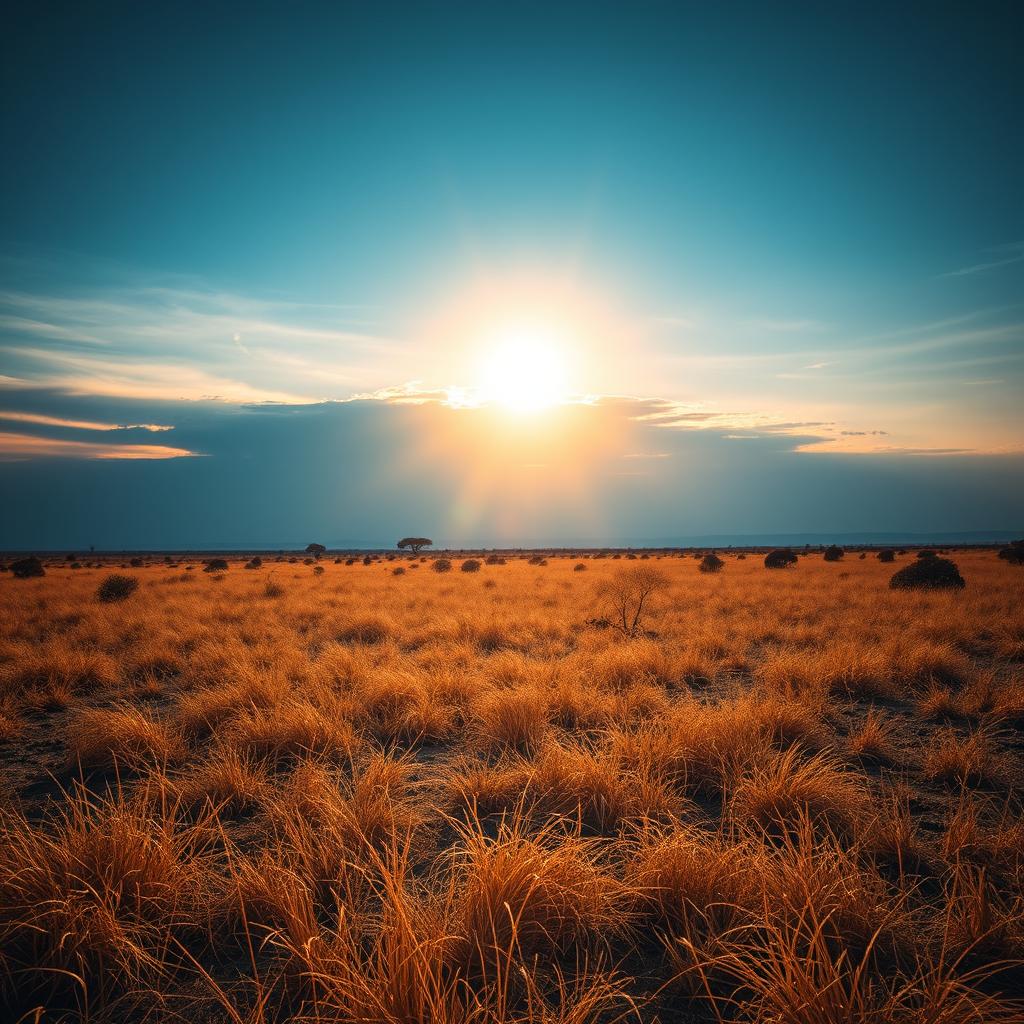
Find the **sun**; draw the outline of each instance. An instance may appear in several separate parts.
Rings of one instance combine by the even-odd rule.
[[[533,413],[564,402],[568,396],[568,370],[565,344],[560,331],[552,325],[529,322],[507,324],[493,332],[483,345],[477,391],[481,402],[495,403],[517,413]]]

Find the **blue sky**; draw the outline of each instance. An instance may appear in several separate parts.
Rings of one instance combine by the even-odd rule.
[[[459,544],[499,538],[616,540],[727,533],[1016,529],[1024,513],[1024,145],[1019,128],[1024,13],[1018,4],[935,5],[439,4],[29,5],[10,19],[2,41],[0,204],[0,481],[24,499],[0,512],[0,547],[298,543],[311,530],[328,541],[379,542],[379,533],[428,531]],[[557,407],[527,416],[492,407],[485,383],[511,375],[520,389],[557,372]],[[173,511],[159,495],[188,494]]]

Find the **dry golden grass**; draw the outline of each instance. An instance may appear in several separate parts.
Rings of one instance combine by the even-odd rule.
[[[1024,781],[1020,756],[1024,711],[1024,571],[982,551],[953,553],[968,584],[960,593],[890,591],[891,568],[870,558],[829,565],[813,554],[783,573],[726,553],[721,573],[702,573],[693,557],[485,559],[478,572],[433,572],[416,558],[310,566],[279,561],[212,574],[154,565],[130,570],[140,587],[116,606],[95,599],[104,570],[51,567],[44,578],[0,583],[0,1019],[323,1024],[608,1024],[629,1019],[805,1024],[961,1024],[1024,1019]],[[613,602],[617,573],[643,567],[657,583],[635,621]]]

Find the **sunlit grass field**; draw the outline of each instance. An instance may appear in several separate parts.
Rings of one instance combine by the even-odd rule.
[[[5,1019],[119,1021],[536,1022],[574,1024],[612,1020],[949,1023],[1022,1020],[1024,933],[1024,571],[985,551],[951,552],[967,583],[962,592],[891,591],[887,581],[914,553],[887,565],[852,552],[833,564],[812,553],[787,570],[766,570],[761,554],[724,553],[721,573],[702,573],[694,556],[512,558],[471,571],[432,572],[433,555],[340,564],[232,561],[226,573],[151,563],[134,569],[49,567],[43,579],[0,578],[0,993]],[[663,575],[630,636],[618,628],[607,590],[636,569]],[[136,577],[140,587],[121,602],[100,602],[96,590],[111,570]]]

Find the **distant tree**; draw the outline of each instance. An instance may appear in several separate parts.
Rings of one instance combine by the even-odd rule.
[[[823,554],[824,561],[831,562],[841,561],[845,553],[843,549],[836,545],[830,545],[825,550]]]
[[[627,636],[635,636],[640,630],[643,613],[653,595],[668,588],[670,580],[661,570],[651,567],[643,566],[621,569],[610,579],[602,582],[597,589],[598,596],[610,609],[609,620],[611,625]]]
[[[796,554],[791,549],[775,549],[765,556],[764,564],[766,568],[775,569],[781,569],[797,563],[798,559]]]
[[[314,556],[318,560],[322,555],[326,553],[327,549],[324,545],[317,543],[309,543],[304,550],[304,553]]]
[[[423,537],[405,537],[396,544],[399,550],[410,550],[414,555],[426,547],[433,546],[433,540]]]
[[[10,564],[10,570],[16,578],[28,578],[45,576],[45,570],[43,564],[39,558],[35,556],[29,556],[24,558],[16,560]]]

